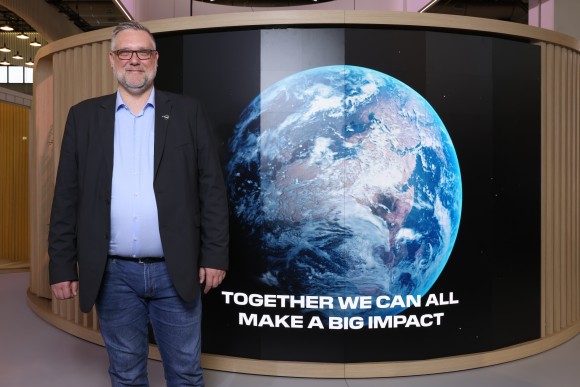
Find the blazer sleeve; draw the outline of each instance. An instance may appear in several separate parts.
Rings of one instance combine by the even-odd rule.
[[[228,244],[229,240],[229,214],[225,184],[214,135],[209,121],[200,103],[196,101],[197,105],[195,121],[197,150],[198,154],[198,169],[201,221],[201,245],[200,266],[225,270],[228,268],[229,258]]]
[[[62,142],[50,220],[48,247],[49,259],[49,275],[51,284],[67,281],[78,281],[76,236],[78,199],[79,195],[77,146],[77,125],[74,108],[70,108],[67,119]]]

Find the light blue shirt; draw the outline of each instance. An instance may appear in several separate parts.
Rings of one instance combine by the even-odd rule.
[[[111,207],[111,234],[109,254],[130,257],[163,257],[163,251],[159,231],[157,206],[153,186],[154,164],[155,106],[153,90],[148,101],[143,109],[138,115],[134,115],[123,102],[121,95],[117,92],[114,135],[114,154]]]

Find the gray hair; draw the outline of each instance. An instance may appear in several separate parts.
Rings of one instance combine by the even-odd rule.
[[[115,49],[115,41],[117,36],[121,31],[128,30],[132,30],[145,31],[150,37],[153,43],[153,47],[156,48],[156,43],[154,37],[148,28],[136,21],[125,21],[127,22],[122,22],[117,25],[113,30],[111,40],[111,49]]]

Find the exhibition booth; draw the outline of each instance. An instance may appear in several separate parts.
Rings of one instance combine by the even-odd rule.
[[[580,42],[566,35],[534,27],[485,19],[429,14],[359,11],[275,11],[186,17],[145,22],[156,37],[159,60],[156,88],[201,98],[216,131],[230,205],[230,270],[222,286],[204,297],[203,366],[209,369],[269,375],[336,378],[386,377],[447,372],[498,364],[542,352],[573,338],[580,330],[580,247],[578,243],[580,204]],[[65,38],[41,48],[36,58],[30,164],[31,236],[31,284],[28,302],[45,321],[82,338],[102,345],[95,313],[81,314],[76,300],[51,300],[48,278],[47,232],[60,143],[69,106],[88,98],[115,92],[116,86],[108,61],[110,28]],[[160,359],[153,336],[150,357]]]

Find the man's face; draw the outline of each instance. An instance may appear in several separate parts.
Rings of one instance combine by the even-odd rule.
[[[152,87],[156,73],[158,57],[158,53],[154,51],[151,55],[149,59],[139,59],[137,53],[132,53],[131,59],[121,59],[113,52],[109,53],[109,57],[113,72],[121,87],[129,93],[133,95],[141,95]],[[115,39],[113,49],[116,53],[120,50],[138,51],[140,50],[155,50],[154,42],[152,40],[148,33],[144,31],[127,29],[118,33]]]

